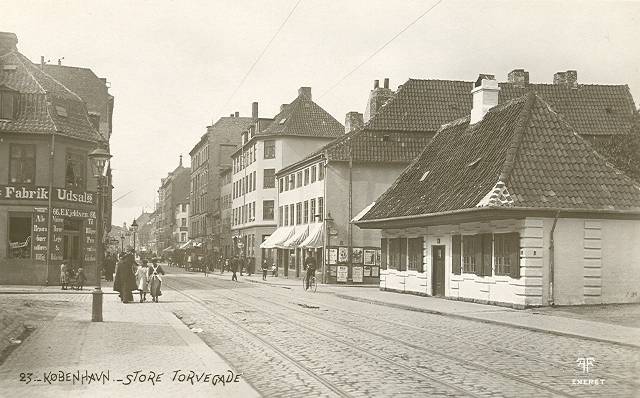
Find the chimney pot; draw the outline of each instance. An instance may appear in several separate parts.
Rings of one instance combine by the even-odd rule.
[[[309,100],[313,100],[312,99],[311,87],[300,87],[298,91],[298,95],[299,97],[303,97]]]
[[[568,70],[564,72],[558,72],[554,74],[553,84],[560,85],[565,85],[571,88],[577,88],[577,70]]]
[[[349,133],[351,131],[359,128],[363,126],[364,124],[363,118],[363,114],[355,111],[351,111],[346,114],[345,119],[345,133]]]
[[[257,120],[258,118],[258,102],[253,102],[252,105],[252,116],[253,120]]]
[[[375,80],[374,81],[374,87],[372,88],[377,89],[379,88],[379,80],[377,79]]]
[[[16,50],[18,41],[16,34],[11,32],[0,32],[0,55],[1,55],[9,51]]]
[[[529,83],[529,72],[522,69],[515,69],[508,73],[508,82],[513,84],[518,87],[526,87]]]
[[[234,114],[232,113],[231,112],[230,117],[234,117]]]
[[[389,87],[389,78],[385,78],[384,81],[384,88],[388,89]]]
[[[236,111],[234,115],[237,119],[239,116],[239,111]]]
[[[473,99],[473,107],[471,111],[470,124],[474,124],[482,120],[485,114],[492,108],[498,104],[498,94],[500,89],[494,75],[484,74],[480,74],[474,85],[474,89],[471,91]]]

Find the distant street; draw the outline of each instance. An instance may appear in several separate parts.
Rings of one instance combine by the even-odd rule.
[[[300,286],[270,286],[262,284],[230,281],[230,274],[205,278],[202,274],[179,273],[166,277],[166,286],[179,294],[170,293],[177,301],[166,302],[188,327],[204,329],[200,337],[235,367],[262,394],[269,396],[532,396],[637,396],[640,389],[637,379],[640,350],[632,348],[437,315],[421,313],[351,301],[339,298],[320,287],[318,293],[305,293]],[[598,366],[588,377],[604,379],[605,386],[577,384],[584,374],[576,365],[577,359],[585,357],[595,358]]]

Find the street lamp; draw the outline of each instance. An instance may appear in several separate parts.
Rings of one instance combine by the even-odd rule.
[[[138,229],[138,225],[136,219],[134,219],[131,225],[131,229],[133,233],[133,248],[135,254],[136,248],[136,233]]]
[[[92,293],[92,322],[102,322],[103,319],[102,314],[103,293],[101,289],[101,269],[103,261],[104,252],[103,237],[104,228],[103,223],[103,174],[106,163],[112,156],[107,150],[99,147],[87,155],[93,166],[93,173],[97,180],[97,199],[96,246],[96,287]]]
[[[323,283],[327,283],[326,278],[326,265],[328,261],[328,251],[326,248],[330,247],[330,241],[331,235],[330,224],[334,221],[332,217],[330,212],[328,212],[324,219],[326,240],[325,241],[325,249],[323,255],[322,272],[322,279]]]

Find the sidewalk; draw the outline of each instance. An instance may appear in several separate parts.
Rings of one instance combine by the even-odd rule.
[[[564,307],[537,309],[519,310],[503,307],[432,297],[428,297],[384,291],[377,289],[363,289],[364,286],[324,285],[319,285],[318,292],[329,292],[340,298],[412,311],[443,315],[489,323],[498,324],[566,336],[576,337],[636,347],[640,347],[640,328],[619,325],[603,322],[589,318],[589,314],[584,314],[580,317],[568,317]],[[263,281],[261,275],[242,276],[245,281],[285,287],[290,286],[302,286],[300,281],[269,277],[267,281]],[[633,315],[640,319],[640,304],[630,304],[626,308],[634,308]],[[609,306],[610,311],[617,311],[616,306]]]
[[[238,373],[172,314],[162,303],[122,304],[116,295],[106,294],[104,298],[103,313],[104,322],[91,322],[91,296],[86,294],[87,305],[82,310],[59,314],[51,321],[46,322],[40,327],[14,351],[0,368],[0,396],[23,397],[139,397],[145,395],[167,397],[183,396],[198,397],[227,396],[244,397],[260,396],[240,375],[237,382],[226,382],[226,377],[235,378]],[[174,292],[166,290],[161,298],[166,302],[179,301],[180,297]],[[26,384],[26,374],[31,374],[32,383]],[[220,382],[217,375],[224,375],[225,384]],[[155,385],[147,379],[155,374]],[[92,382],[87,374],[96,377]],[[211,382],[215,376],[216,386]]]

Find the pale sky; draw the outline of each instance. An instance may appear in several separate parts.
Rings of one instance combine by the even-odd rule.
[[[321,95],[437,1],[433,0],[302,0],[242,87],[225,107],[231,94],[298,0],[251,1],[247,0],[153,1],[25,0],[1,5],[0,30],[17,33],[19,51],[37,63],[42,54],[53,63],[64,56],[63,65],[87,67],[110,82],[115,101],[113,134],[111,142],[114,173],[114,198],[132,192],[114,204],[114,224],[128,223],[144,209],[152,209],[161,178],[177,166],[180,153],[189,164],[188,153],[213,121],[239,110],[242,116],[250,115],[251,101],[259,101],[261,117],[274,117],[282,103],[293,101],[300,86],[312,86],[314,100],[342,123],[347,111],[363,112],[374,79],[390,78],[392,90],[409,78],[474,80],[479,73],[492,73],[502,82],[510,70],[523,67],[530,72],[530,81],[551,83],[554,72],[577,69],[579,83],[628,84],[638,106],[640,99],[640,2],[602,1],[523,1],[445,0],[326,95]]]

